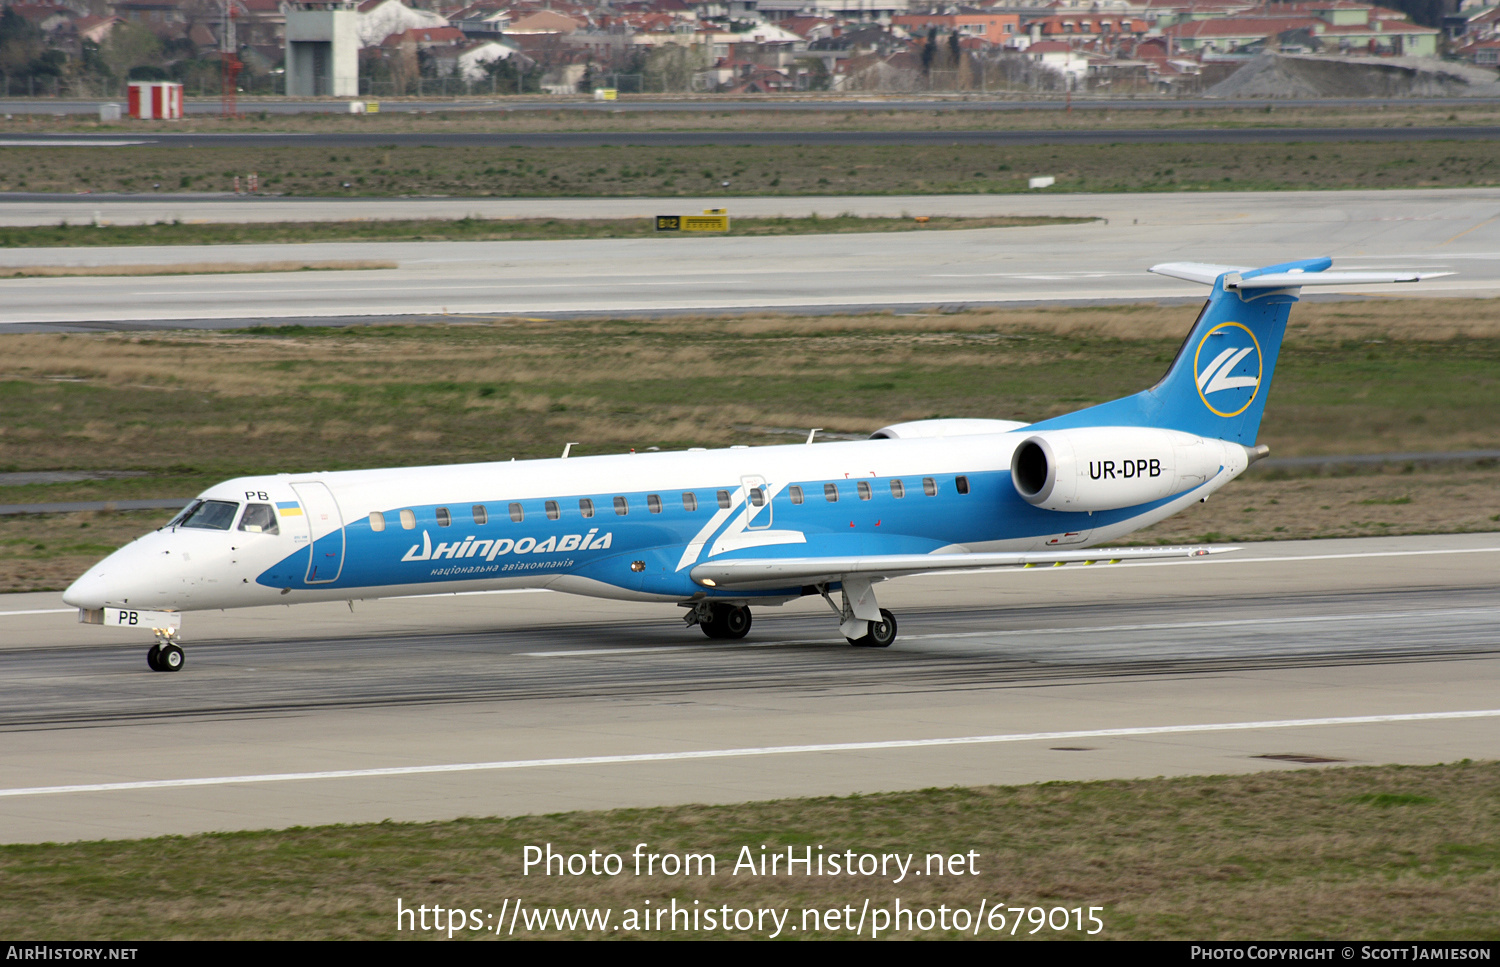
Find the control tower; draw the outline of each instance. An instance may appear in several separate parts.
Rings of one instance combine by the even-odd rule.
[[[287,5],[285,41],[286,91],[287,96],[320,96],[353,97],[358,95],[358,56],[359,48],[357,3],[341,0],[295,0]]]

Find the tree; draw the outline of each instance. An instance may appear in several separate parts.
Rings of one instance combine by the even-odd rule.
[[[648,56],[643,71],[646,89],[654,91],[690,91],[694,76],[706,67],[706,59],[700,44],[690,47],[673,44],[667,44],[653,50]]]
[[[484,68],[495,81],[495,86],[498,93],[539,93],[541,89],[541,80],[544,73],[542,67],[520,53],[512,53],[509,57],[488,62]]]
[[[0,72],[8,76],[23,76],[33,73],[33,64],[42,56],[46,49],[45,39],[40,29],[7,6],[0,15]]]
[[[115,25],[99,54],[112,75],[119,77],[126,75],[134,68],[144,66],[161,66],[161,42],[148,28],[138,24],[128,22]]]

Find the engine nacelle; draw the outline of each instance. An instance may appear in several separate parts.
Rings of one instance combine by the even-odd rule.
[[[874,432],[869,439],[912,439],[939,438],[1010,432],[1030,425],[1022,422],[975,418],[950,418],[914,421],[887,426]]]
[[[1248,452],[1240,445],[1166,429],[1134,427],[1089,427],[1039,432],[1026,438],[1015,450],[1011,465],[1013,485],[1024,501],[1044,509],[1059,511],[1104,511],[1140,505],[1177,494],[1207,482],[1225,468],[1237,474],[1249,464]]]

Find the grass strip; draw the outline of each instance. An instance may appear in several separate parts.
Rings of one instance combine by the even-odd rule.
[[[976,910],[980,903],[1069,908],[1099,906],[1106,939],[1487,939],[1500,931],[1495,895],[1500,885],[1500,763],[1452,764],[1275,771],[1248,775],[945,789],[721,806],[696,805],[417,824],[384,823],[129,841],[0,846],[0,932],[41,940],[200,938],[351,939],[440,938],[447,932],[397,932],[396,906],[438,906],[498,914],[505,899],[523,898],[527,908],[608,908],[618,928],[629,911],[668,906],[789,909],[798,930],[783,937],[850,937],[851,927],[810,929],[801,911],[862,906]],[[911,853],[921,865],[929,854],[966,854],[964,875],[817,876],[733,874],[743,848],[756,858],[768,852]],[[619,854],[626,866],[622,875],[523,875],[523,849],[546,844],[559,853]],[[712,854],[714,875],[632,875],[636,844],[658,854]],[[769,932],[555,928],[516,933],[519,937],[760,937]],[[951,928],[892,932],[891,936],[973,937]],[[1052,750],[1054,756],[1105,755],[1099,750]],[[1267,737],[1267,756],[1308,749],[1288,750]],[[487,937],[484,931],[459,930],[454,939]]]
[[[1192,322],[1194,308],[1139,305],[803,317],[776,315],[539,321],[494,317],[363,327],[268,327],[248,331],[0,335],[1,470],[145,471],[146,476],[0,487],[0,504],[115,500],[185,495],[238,475],[551,457],[572,439],[574,453],[801,442],[810,426],[857,439],[888,423],[936,417],[992,417],[1034,421],[1135,392],[1160,377]],[[1260,437],[1276,456],[1486,449],[1500,420],[1500,300],[1392,299],[1299,304],[1279,363]],[[1461,464],[1253,470],[1214,498],[1136,535],[1139,541],[1258,540],[1500,530],[1500,479],[1491,460]],[[0,590],[60,589],[111,549],[166,521],[168,512],[0,518]]]
[[[84,266],[30,266],[15,268],[0,268],[0,278],[36,278],[114,276],[152,276],[206,274],[229,274],[390,269],[397,268],[396,262],[367,260],[333,261],[315,262],[291,261],[259,262],[213,262],[166,264],[135,264]]]
[[[878,145],[714,145],[663,147],[526,147],[389,145],[328,147],[243,145],[194,147],[0,148],[0,191],[61,192],[231,191],[235,177],[255,172],[266,194],[332,197],[674,197],[1022,193],[1032,176],[1055,176],[1054,192],[1106,192],[1302,190],[1485,186],[1500,183],[1500,155],[1488,141],[1348,142],[1256,144]]]
[[[323,242],[548,240],[595,238],[634,238],[681,235],[681,232],[657,232],[651,218],[597,219],[492,219],[468,217],[457,219],[416,219],[310,222],[185,224],[178,222],[131,226],[90,224],[0,228],[0,248],[162,245],[264,244]],[[862,217],[844,214],[825,217],[732,218],[730,235],[747,236],[925,231],[1075,224],[1092,220],[1087,218],[1012,216],[964,218],[945,217],[903,218]],[[389,268],[393,263],[267,263],[263,264],[325,268]],[[245,269],[245,271],[288,271],[292,268]],[[153,274],[157,273],[99,273],[104,274]]]

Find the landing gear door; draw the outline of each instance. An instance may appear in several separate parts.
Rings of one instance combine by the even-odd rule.
[[[761,530],[770,528],[772,524],[773,512],[770,489],[764,477],[756,475],[742,477],[742,483],[746,520],[746,530]]]
[[[340,509],[332,493],[323,483],[315,481],[303,481],[291,484],[301,503],[309,528],[310,554],[306,579],[307,584],[330,583],[337,580],[341,572],[345,551],[345,532]]]

